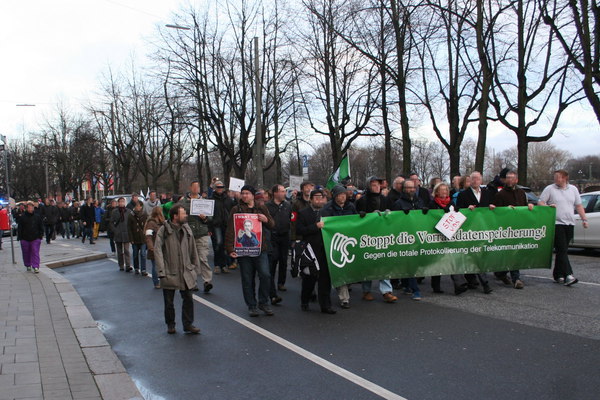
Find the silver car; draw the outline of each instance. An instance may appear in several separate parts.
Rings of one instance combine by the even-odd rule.
[[[600,249],[600,191],[581,194],[582,205],[585,208],[586,216],[588,220],[588,228],[584,229],[581,222],[581,218],[577,213],[575,216],[576,221],[574,232],[574,238],[571,247],[578,247]]]

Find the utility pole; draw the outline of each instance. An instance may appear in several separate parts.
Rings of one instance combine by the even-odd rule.
[[[257,177],[257,188],[263,188],[264,184],[263,157],[263,142],[261,114],[262,112],[261,105],[262,107],[262,95],[260,79],[258,45],[258,37],[254,37],[255,75],[256,111],[255,148],[255,161]]]
[[[9,220],[9,226],[11,247],[12,263],[16,264],[14,249],[13,234],[12,223],[11,200],[10,182],[9,178],[8,159],[8,145],[6,136],[2,135],[0,138],[4,144],[2,146],[4,154],[5,174],[6,190],[8,203],[7,212]],[[0,234],[2,234],[1,230]]]

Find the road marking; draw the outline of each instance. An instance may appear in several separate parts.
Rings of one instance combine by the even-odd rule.
[[[401,400],[407,400],[407,399],[357,375],[322,358],[285,339],[282,338],[224,309],[194,294],[193,298],[198,302],[210,308],[272,341],[326,369],[351,382],[356,384],[373,393],[386,399]]]
[[[536,278],[541,279],[554,281],[554,278],[536,276],[532,275],[525,275],[525,274],[521,276],[532,278]],[[598,283],[588,282],[578,281],[577,285],[578,284],[594,286],[600,286],[600,284]]]

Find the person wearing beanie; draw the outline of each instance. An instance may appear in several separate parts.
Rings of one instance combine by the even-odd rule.
[[[366,184],[367,188],[364,196],[359,199],[356,203],[356,208],[359,213],[371,213],[379,211],[384,211],[387,207],[386,197],[381,194],[381,185],[383,180],[375,176],[368,177]],[[379,281],[379,288],[385,302],[389,303],[393,303],[397,301],[397,297],[393,293],[392,285],[389,279],[384,279]],[[363,281],[362,284],[363,300],[370,301],[375,300],[371,293],[372,281]]]
[[[337,184],[332,190],[332,199],[321,209],[320,214],[321,217],[333,216],[337,216],[357,214],[356,208],[353,203],[347,201],[347,194],[346,189],[344,186]],[[346,309],[349,308],[349,292],[347,284],[342,286],[335,289],[337,289],[341,307]]]
[[[249,256],[239,256],[235,251],[234,245],[236,232],[235,233],[234,215],[239,213],[246,214],[257,214],[259,220],[262,224],[263,230],[268,229],[272,230],[275,226],[274,221],[266,207],[255,203],[255,199],[256,189],[250,185],[244,185],[241,190],[239,204],[232,208],[229,216],[225,238],[225,247],[227,252],[232,258],[237,259],[241,274],[242,286],[244,298],[251,317],[255,317],[259,315],[259,309],[269,316],[275,315],[269,305],[269,298],[271,279],[269,268],[269,263],[267,251],[268,245],[264,237],[261,237],[261,254],[255,257]],[[258,305],[256,300],[255,285],[255,280],[257,274],[259,279],[258,296]]]

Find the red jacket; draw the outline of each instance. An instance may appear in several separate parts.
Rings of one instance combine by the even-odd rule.
[[[8,213],[8,209],[7,208],[3,208],[0,212],[0,230],[8,230],[10,229],[10,225]]]

